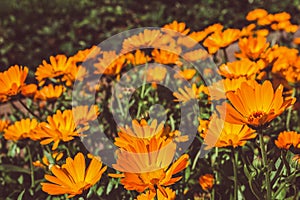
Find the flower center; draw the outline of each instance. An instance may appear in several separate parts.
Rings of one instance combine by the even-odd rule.
[[[253,113],[248,117],[248,121],[251,122],[252,122],[263,117],[265,114],[263,111],[258,111]]]

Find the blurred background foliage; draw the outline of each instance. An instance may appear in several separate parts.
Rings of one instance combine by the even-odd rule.
[[[258,0],[226,0],[222,1],[214,0],[194,0],[186,1],[182,0],[178,1],[172,0],[157,1],[139,0],[102,0],[98,1],[88,0],[55,0],[51,1],[43,0],[0,0],[0,63],[1,71],[5,70],[10,66],[16,64],[25,65],[34,69],[41,63],[43,59],[48,59],[50,56],[62,53],[70,56],[80,49],[87,48],[102,41],[111,36],[122,31],[138,27],[153,26],[161,26],[174,20],[186,22],[189,27],[194,30],[199,30],[211,24],[219,22],[228,27],[242,28],[246,23],[245,18],[246,13],[255,8],[264,8],[271,13],[275,12],[284,11],[291,13],[293,22],[299,24],[300,20],[300,0],[270,0],[266,1]]]

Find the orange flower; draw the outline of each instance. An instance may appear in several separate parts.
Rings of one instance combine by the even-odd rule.
[[[254,61],[260,58],[261,54],[263,54],[269,46],[269,43],[268,43],[266,38],[258,36],[259,37],[253,38],[252,36],[248,38],[243,38],[239,40],[239,47],[241,51],[241,53],[236,53],[235,56],[239,58],[249,58],[249,59]]]
[[[35,129],[33,134],[31,134],[31,138],[33,138],[37,140],[42,140],[40,143],[43,145],[50,144],[48,143],[54,142],[53,147],[52,145],[52,150],[55,150],[58,146],[58,145],[61,140],[65,142],[75,139],[73,138],[80,135],[79,134],[80,130],[77,131],[72,112],[71,110],[67,110],[63,111],[63,113],[59,110],[52,116],[48,116],[47,118],[47,122],[43,122]]]
[[[241,59],[243,60],[232,61],[234,62],[229,62],[225,64],[222,64],[219,68],[219,74],[227,78],[236,78],[245,77],[250,79],[254,78],[257,73],[258,73],[260,68],[259,67],[256,63],[251,61],[248,59]]]
[[[177,72],[174,76],[174,78],[179,78],[183,79],[182,78],[186,80],[191,80],[193,78],[197,71],[194,69],[186,69],[182,70],[181,72],[181,70]]]
[[[206,60],[210,56],[207,52],[206,50],[202,49],[198,49],[196,50],[190,51],[183,54],[183,58],[188,61],[192,61],[190,62],[201,60]]]
[[[184,89],[180,88],[179,87],[178,92],[175,92],[174,91],[173,96],[177,98],[177,99],[173,101],[177,101],[182,102],[187,102],[193,99],[197,99],[198,98],[200,93],[205,91],[205,87],[206,86],[202,85],[198,88],[197,87],[195,83],[193,83],[191,88],[190,88],[186,86],[185,85]]]
[[[300,43],[300,37],[296,37],[298,38],[294,38],[293,43],[297,45],[299,45]]]
[[[235,148],[239,146],[244,146],[248,140],[255,138],[256,136],[255,130],[250,129],[247,125],[233,124],[226,122],[219,118],[218,118],[214,115],[213,115],[206,133],[205,131],[203,136],[204,140],[204,144],[207,145],[206,149],[209,149],[213,147],[229,147],[231,146]]]
[[[30,97],[34,96],[37,90],[37,85],[35,84],[29,84],[24,86],[23,87],[21,93],[23,96]]]
[[[131,143],[132,140],[139,139],[150,139],[153,137],[161,137],[164,131],[165,131],[163,123],[157,124],[157,120],[155,118],[149,125],[145,119],[142,119],[139,123],[137,120],[133,120],[132,123],[132,128],[131,128],[127,126],[123,127],[119,127],[121,131],[117,135],[120,136],[115,138],[115,145],[121,148],[124,148]]]
[[[66,74],[62,77],[62,81],[66,82],[65,84],[68,86],[72,86],[75,80],[82,81],[87,74],[87,69],[85,67],[81,66],[71,65],[66,72]]]
[[[228,92],[227,96],[230,101],[232,105],[226,104],[226,121],[235,124],[246,124],[253,129],[257,129],[261,127],[266,125],[279,115],[288,107],[293,104],[296,100],[295,98],[291,98],[284,100],[282,95],[283,89],[282,85],[279,86],[275,92],[270,81],[265,81],[262,85],[257,83],[252,86],[246,83],[242,83],[240,88],[235,92]]]
[[[115,51],[104,51],[103,53],[103,57],[98,59],[98,62],[94,64],[94,66],[96,69],[95,74],[99,74],[114,75],[119,74],[122,68],[125,63],[125,57],[124,55],[118,56]]]
[[[14,96],[21,92],[21,91],[25,86],[25,80],[27,76],[28,72],[28,68],[26,66],[24,67],[16,65],[15,66],[11,66],[8,70],[4,72],[0,72],[0,95],[1,97],[2,95],[4,100],[8,98],[3,97],[6,96]]]
[[[92,105],[89,110],[87,105],[85,106],[79,106],[73,107],[72,112],[73,112],[73,116],[76,126],[80,125],[84,125],[87,126],[89,121],[91,121],[96,120],[98,115],[100,114],[99,109],[100,108],[96,105]]]
[[[154,61],[161,64],[175,64],[181,66],[182,64],[179,59],[179,55],[176,53],[170,52],[170,51],[154,49],[151,54],[152,54]]]
[[[28,119],[23,119],[14,123],[14,124],[7,127],[8,128],[4,130],[4,138],[7,140],[11,140],[16,141],[25,138],[29,137],[32,131],[37,127],[38,123],[36,119],[32,119],[26,118]]]
[[[50,64],[43,60],[42,63],[37,69],[35,73],[36,78],[39,82],[39,84],[40,86],[44,84],[46,78],[53,78],[66,74],[71,66],[76,64],[72,58],[68,58],[64,55],[58,55],[56,56],[51,56],[50,59]]]
[[[4,129],[6,129],[10,123],[8,120],[0,120],[0,132],[4,131]]]
[[[155,89],[157,86],[157,81],[158,83],[164,80],[166,76],[167,72],[167,69],[165,67],[161,66],[156,66],[154,67],[149,67],[147,71],[147,76],[146,78],[147,82],[152,82],[152,85]]]
[[[175,190],[174,192],[171,188],[165,188],[165,191],[167,195],[167,197],[164,196],[160,191],[161,190],[156,190],[156,192],[155,193],[150,190],[149,190],[146,192],[139,195],[138,195],[136,200],[155,200],[155,198],[155,197],[157,193],[157,197],[156,199],[159,200],[175,200],[176,196]]]
[[[208,35],[211,33],[217,32],[221,32],[223,29],[223,25],[219,24],[221,23],[217,23],[212,25],[211,25],[206,28],[205,28],[204,32]]]
[[[190,29],[186,29],[186,24],[184,22],[178,23],[176,20],[171,23],[164,25],[163,28],[172,30],[180,33],[184,35],[189,34],[187,33],[191,30]],[[167,32],[171,34],[173,33],[171,32]],[[175,33],[174,37],[176,35]]]
[[[177,40],[177,44],[179,45],[183,45],[189,48],[191,48],[197,44],[205,38],[206,38],[207,34],[205,31],[200,31],[196,32],[193,32],[188,35],[188,37],[179,37]]]
[[[268,12],[264,9],[255,9],[251,11],[247,14],[246,19],[249,21],[253,21],[259,19],[260,19],[268,15]]]
[[[54,176],[45,174],[45,179],[50,182],[41,183],[43,191],[51,195],[56,195],[69,194],[68,199],[82,193],[94,185],[100,180],[102,175],[105,171],[107,167],[102,167],[102,162],[95,158],[92,159],[87,169],[86,168],[86,164],[85,159],[82,153],[78,153],[74,158],[74,160],[70,157],[66,159],[66,164],[62,165],[62,167],[54,166],[50,169]]]
[[[125,172],[122,174],[110,174],[111,177],[122,178],[120,182],[124,185],[125,189],[130,190],[135,190],[139,192],[142,192],[148,189],[153,192],[156,192],[156,187],[162,193],[164,197],[168,197],[165,187],[173,184],[178,181],[182,178],[181,176],[177,177],[171,177],[174,175],[185,169],[188,165],[188,155],[186,154],[183,155],[169,167],[162,167],[158,166],[160,161],[164,163],[162,164],[166,164],[165,160],[170,160],[170,155],[168,151],[163,151],[164,153],[158,150],[158,155],[159,156],[154,156],[153,153],[157,154],[157,153],[153,152],[151,157],[149,158],[154,159],[149,164],[151,167],[148,166],[148,172],[145,168],[141,173],[135,173]],[[128,158],[132,162],[128,162],[128,164],[133,165],[139,165],[143,162],[148,162],[147,156],[140,156],[136,158],[141,159],[144,161],[138,160],[134,160],[134,162],[130,159],[134,156],[129,156]],[[123,162],[126,162],[126,158],[122,159]],[[154,168],[158,168],[157,170],[153,171]],[[156,160],[155,157],[159,157]]]
[[[60,85],[52,86],[54,85],[50,84],[48,85],[43,87],[41,90],[37,91],[37,92],[34,98],[39,100],[52,101],[53,101],[59,98],[65,90],[64,86]]]
[[[134,35],[128,38],[123,41],[122,48],[121,52],[124,53],[130,52],[130,51],[143,48],[158,48],[167,47],[171,43],[175,43],[175,41],[169,34],[165,34],[163,33],[159,30],[149,30],[147,29],[142,32],[136,35]]]
[[[152,59],[147,55],[145,55],[145,53],[138,49],[134,54],[130,53],[126,55],[126,58],[128,62],[135,66],[137,65],[141,65],[149,62]]]
[[[211,190],[214,184],[214,178],[213,174],[205,174],[199,177],[199,183],[202,189],[206,191],[210,190],[210,188]]]
[[[92,59],[96,57],[102,53],[100,48],[99,47],[94,45],[90,48],[82,50],[79,50],[75,55],[71,57],[74,61],[74,62],[78,63],[76,62],[84,62],[85,60]]]
[[[238,39],[239,39],[240,34],[240,30],[236,29],[226,29],[225,31],[221,32],[216,32],[206,38],[203,44],[204,46],[208,48],[209,53],[212,54],[216,53],[220,48],[224,48],[226,47],[237,40]]]
[[[39,167],[43,168],[45,167],[49,167],[50,170],[52,166],[58,161],[62,159],[63,155],[63,153],[62,152],[58,153],[59,152],[53,152],[52,155],[48,154],[43,156],[42,161],[38,160],[32,163],[35,167]]]
[[[280,22],[285,21],[286,21],[290,20],[291,16],[289,13],[285,12],[282,12],[274,14],[274,19],[273,17],[274,21]]]
[[[292,145],[296,148],[300,148],[300,134],[294,131],[285,131],[280,133],[277,140],[275,140],[275,144],[278,148],[282,149],[286,149],[288,150],[291,146]]]
[[[280,21],[280,22],[272,24],[271,27],[274,30],[283,30],[287,32],[295,33],[298,29],[298,26],[296,25],[291,24],[291,22],[289,21]]]
[[[268,14],[268,15],[258,19],[257,22],[258,25],[263,26],[270,25],[274,20],[274,15],[272,14]]]
[[[209,89],[203,91],[208,95],[209,95],[212,100],[216,100],[225,99],[226,97],[226,95],[225,94],[230,91],[235,91],[240,87],[243,82],[247,82],[248,84],[252,85],[256,82],[253,80],[249,80],[245,77],[238,77],[240,78],[232,79],[227,78],[219,81],[215,82],[210,86],[206,87]]]

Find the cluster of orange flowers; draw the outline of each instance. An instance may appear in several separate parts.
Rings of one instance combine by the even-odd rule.
[[[47,108],[47,104],[62,100],[69,95],[76,80],[82,81],[87,74],[99,74],[119,78],[123,71],[148,63],[157,63],[172,66],[178,71],[171,79],[185,79],[192,83],[191,87],[178,88],[178,91],[173,93],[175,101],[186,103],[193,99],[201,100],[205,95],[208,97],[207,106],[216,103],[216,110],[209,119],[199,118],[200,124],[198,130],[206,148],[221,147],[239,147],[256,138],[273,120],[296,103],[295,93],[300,77],[300,57],[297,49],[270,43],[267,37],[271,31],[294,33],[299,27],[290,22],[291,16],[286,12],[271,14],[262,9],[257,9],[247,14],[246,20],[256,22],[242,29],[225,28],[220,24],[214,24],[201,31],[192,31],[182,22],[175,21],[164,26],[162,30],[148,29],[123,40],[121,52],[105,51],[96,46],[80,51],[69,57],[62,55],[51,56],[49,61],[43,60],[35,72],[35,77],[38,84],[27,84],[28,67],[15,65],[0,74],[0,102],[20,100],[22,104],[22,98],[30,98],[42,108]],[[7,120],[0,120],[0,131],[6,140],[18,141],[24,139],[39,141],[41,145],[52,145],[50,156],[34,162],[35,166],[49,168],[53,175],[46,174],[45,178],[48,182],[42,183],[42,190],[51,195],[69,194],[68,198],[81,194],[99,181],[106,168],[102,166],[101,159],[95,156],[89,156],[89,166],[86,168],[86,160],[83,154],[79,152],[72,158],[68,157],[63,165],[56,164],[65,156],[59,150],[59,145],[73,140],[77,137],[83,136],[90,127],[89,122],[96,120],[100,113],[98,105],[90,106],[77,106],[72,109],[60,108],[43,120],[39,119],[36,110],[29,113],[36,118],[26,118],[12,123]],[[182,179],[180,175],[173,178],[189,165],[189,154],[182,155],[173,163],[178,143],[186,141],[190,138],[176,130],[171,131],[170,127],[158,123],[155,119],[150,122],[144,120],[132,120],[132,127],[119,127],[118,135],[115,139],[117,162],[112,166],[122,174],[108,174],[114,178],[120,178],[120,182],[126,190],[134,190],[140,193],[137,199],[175,199],[175,192],[170,186]],[[222,79],[206,86],[195,69],[187,65],[185,61],[192,62],[200,60],[215,59],[224,56],[216,71]],[[280,133],[274,143],[279,149],[300,148],[300,134],[291,130],[287,122],[287,130]],[[153,90],[157,88],[156,84],[166,79],[168,75],[165,68],[158,65],[148,71],[147,81],[152,83]],[[199,183],[203,190],[209,192],[213,187],[215,177],[211,174],[205,174],[199,178]],[[230,58],[227,47],[236,42],[239,49]],[[186,52],[185,49],[194,47],[200,44],[207,48],[208,52],[201,48]],[[100,87],[84,85],[88,91],[99,91]],[[211,68],[203,71],[204,76],[214,76]],[[93,71],[84,67],[83,62],[92,63]],[[298,45],[300,40],[296,38],[293,45]]]

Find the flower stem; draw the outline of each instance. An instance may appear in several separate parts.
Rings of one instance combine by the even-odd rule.
[[[267,192],[266,200],[270,200],[271,198],[271,192],[270,175],[268,164],[267,157],[267,155],[263,138],[263,134],[261,129],[258,130],[258,131],[260,147],[261,152],[262,156],[264,169],[266,170],[265,175],[266,192]]]
[[[290,123],[292,111],[292,106],[293,108],[292,104],[288,109],[288,111],[286,123],[286,127],[287,131],[290,131]],[[295,97],[296,92],[296,88],[293,88],[292,97],[292,98]]]
[[[33,164],[32,157],[31,153],[30,148],[29,146],[26,146],[27,151],[29,155],[30,169],[31,183],[31,188],[34,188],[35,184],[34,175]]]
[[[234,198],[232,199],[236,200],[238,196],[238,185],[237,170],[237,157],[236,155],[238,154],[235,154],[234,147],[232,147],[232,157],[231,155],[233,167],[234,183]]]

